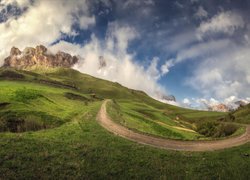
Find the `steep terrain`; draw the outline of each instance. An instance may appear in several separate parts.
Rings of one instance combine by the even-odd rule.
[[[46,47],[41,45],[40,45],[35,48],[29,47],[25,48],[24,51],[20,51],[19,49],[15,47],[11,48],[10,54],[4,61],[4,67],[11,67],[19,69],[28,69],[42,66],[43,67],[70,67],[74,65],[78,60],[77,56],[72,56],[69,54],[59,51],[58,53],[54,54],[50,53]]]

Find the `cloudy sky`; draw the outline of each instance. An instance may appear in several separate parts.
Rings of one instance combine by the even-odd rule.
[[[82,72],[120,83],[131,88],[143,90],[153,97],[160,99],[162,94],[173,94],[181,105],[198,106],[204,103],[230,102],[240,99],[250,100],[250,11],[250,0],[173,0],[169,1],[163,0],[30,0],[0,0],[0,65],[8,54],[11,47],[16,46],[22,50],[26,47],[41,44],[48,46],[51,52],[62,50],[81,57],[80,63],[74,67]],[[105,61],[107,66],[100,66],[100,55]]]

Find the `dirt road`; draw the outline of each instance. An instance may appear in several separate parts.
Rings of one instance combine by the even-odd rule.
[[[149,135],[141,134],[130,130],[125,127],[113,122],[109,117],[106,112],[106,105],[108,101],[109,100],[105,100],[101,107],[101,108],[98,114],[97,119],[101,126],[108,130],[109,131],[117,135],[135,142],[152,146],[164,149],[176,150],[181,151],[210,151],[228,148],[237,146],[250,142],[250,126],[248,125],[246,129],[246,132],[240,136],[230,138],[222,140],[206,141],[185,141],[165,139],[151,136]]]

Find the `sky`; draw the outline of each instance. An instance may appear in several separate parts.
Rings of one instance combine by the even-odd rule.
[[[197,108],[204,108],[207,104],[230,103],[241,99],[250,102],[250,18],[250,0],[244,0],[135,0],[0,0],[0,66],[12,47],[15,46],[22,50],[26,47],[42,44],[48,47],[50,51],[55,53],[60,50],[79,56],[80,60],[74,68],[84,73],[119,83],[130,88],[141,90],[161,101],[163,95],[174,95],[177,100],[176,105]],[[100,64],[100,56],[105,62],[104,66]]]

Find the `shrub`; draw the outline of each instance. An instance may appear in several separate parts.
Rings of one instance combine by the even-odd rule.
[[[203,121],[205,122],[200,122],[197,126],[197,131],[201,134],[207,137],[223,137],[232,135],[238,128],[236,125],[230,124],[219,123],[214,121]]]
[[[27,103],[28,102],[31,100],[38,99],[36,98],[42,97],[41,93],[40,95],[38,91],[30,89],[22,88],[23,89],[19,89],[15,91],[14,100],[21,102]]]
[[[63,95],[67,98],[73,100],[88,101],[88,99],[86,97],[76,94],[69,92],[67,92]]]
[[[0,75],[0,77],[4,78],[17,79],[24,79],[25,78],[24,75],[18,73],[13,71],[7,70],[3,71]]]

